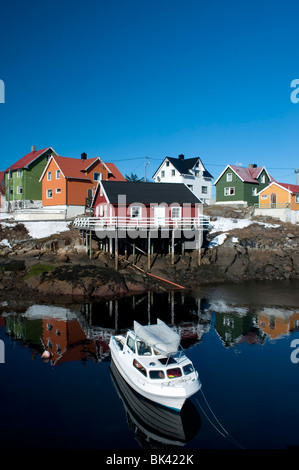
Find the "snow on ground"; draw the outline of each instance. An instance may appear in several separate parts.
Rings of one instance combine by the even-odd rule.
[[[279,224],[269,224],[252,220],[246,219],[236,219],[221,217],[217,217],[217,220],[209,222],[211,228],[210,233],[223,232],[218,235],[209,243],[209,247],[218,246],[224,242],[227,237],[229,231],[236,229],[241,229],[247,227],[252,224],[255,223],[265,226],[267,228],[272,228],[279,227]],[[234,241],[237,242],[237,239]]]
[[[69,222],[63,221],[33,221],[29,222],[25,221],[27,222],[23,222],[29,233],[32,238],[42,238],[65,231],[69,229]]]

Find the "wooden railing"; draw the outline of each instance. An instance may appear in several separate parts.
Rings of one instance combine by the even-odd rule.
[[[257,209],[279,209],[290,208],[290,203],[258,203],[253,206]]]
[[[123,229],[138,229],[173,228],[183,229],[188,228],[188,229],[192,228],[200,230],[205,230],[208,228],[210,221],[209,217],[203,216],[191,218],[184,217],[182,218],[150,218],[128,217],[78,217],[74,220],[73,225],[75,228],[95,231],[95,230],[112,229],[118,228]]]

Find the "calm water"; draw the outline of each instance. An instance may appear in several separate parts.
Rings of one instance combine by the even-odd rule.
[[[64,303],[42,304],[1,304],[0,309],[0,338],[5,350],[5,363],[0,363],[1,385],[0,392],[1,406],[0,447],[5,448],[153,449],[274,448],[285,448],[299,446],[299,408],[298,404],[299,366],[293,340],[299,340],[299,282],[251,283],[241,286],[229,285],[205,288],[195,293],[176,291],[170,293],[133,296],[115,301],[104,301],[87,304]],[[188,404],[179,416],[141,402],[111,368],[108,344],[110,335],[131,328],[134,318],[141,323],[155,322],[159,317],[181,334],[182,343],[200,375],[204,395],[199,392]],[[46,346],[53,352],[51,360],[45,361],[40,357]]]

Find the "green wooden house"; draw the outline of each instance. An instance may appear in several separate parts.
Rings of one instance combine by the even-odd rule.
[[[40,179],[49,158],[53,155],[57,155],[51,146],[37,151],[35,146],[31,146],[31,151],[8,168],[5,172],[6,205],[7,210],[11,210],[30,207],[41,207],[42,203],[42,186]]]
[[[265,167],[259,167],[255,164],[251,164],[246,168],[233,165],[227,165],[227,166],[217,179],[214,184],[216,187],[216,204],[232,204],[253,205],[258,202],[258,192],[265,188],[270,183],[274,180],[268,172]]]

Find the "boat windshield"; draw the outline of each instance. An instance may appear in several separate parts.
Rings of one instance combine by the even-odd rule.
[[[144,342],[142,341],[138,341],[137,344],[137,349],[138,355],[143,356],[151,356],[152,354],[152,352],[151,347]]]

